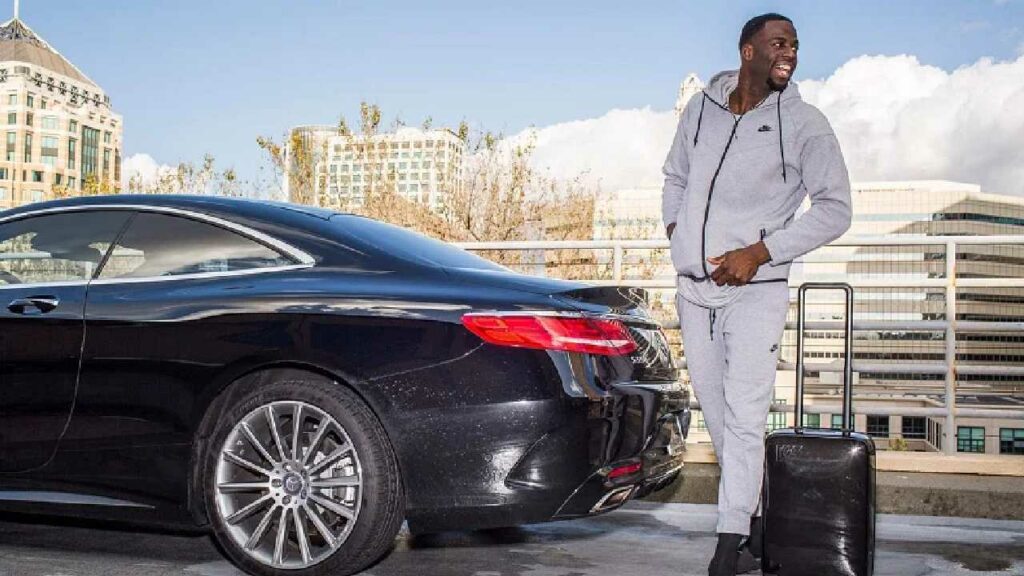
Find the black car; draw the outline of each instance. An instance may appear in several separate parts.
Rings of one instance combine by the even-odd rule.
[[[524,276],[442,242],[367,218],[297,205],[193,196],[124,196],[73,199],[30,205],[0,214],[0,511],[95,518],[165,526],[208,526],[232,562],[254,574],[349,574],[365,568],[388,552],[404,519],[413,533],[516,525],[602,513],[669,483],[680,473],[690,405],[663,333],[646,309],[644,291]]]

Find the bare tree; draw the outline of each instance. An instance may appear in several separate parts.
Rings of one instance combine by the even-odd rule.
[[[218,170],[213,154],[205,154],[199,165],[188,162],[181,162],[175,168],[157,173],[154,180],[146,181],[138,174],[133,174],[129,179],[126,189],[128,193],[155,194],[164,194],[173,193],[238,197],[246,195],[245,183],[238,180],[236,171],[232,168]],[[87,194],[87,186],[83,186],[83,194]]]
[[[411,228],[447,241],[477,241],[541,239],[579,239],[592,237],[594,191],[583,184],[581,179],[566,183],[542,175],[532,166],[533,138],[517,144],[486,130],[472,131],[464,121],[455,132],[463,144],[463,167],[447,163],[442,178],[441,205],[432,206],[399,193],[394,172],[389,172],[383,159],[384,144],[380,141],[382,113],[377,105],[364,102],[361,106],[358,132],[350,131],[344,117],[338,123],[337,133],[347,143],[344,151],[351,154],[362,167],[362,197],[357,199],[328,194],[326,183],[326,142],[300,138],[301,128],[286,136],[289,146],[280,146],[272,138],[261,137],[257,141],[282,179],[287,178],[291,201],[313,203],[314,192],[317,205],[357,213]],[[487,255],[508,264],[520,263],[523,257],[510,251]],[[429,117],[421,125],[429,130],[434,122]],[[390,128],[397,129],[405,124],[397,119]]]

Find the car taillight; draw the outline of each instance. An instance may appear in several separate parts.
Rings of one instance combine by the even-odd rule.
[[[634,474],[638,472],[642,469],[642,464],[638,462],[613,468],[607,475],[608,479],[613,479]]]
[[[624,355],[635,351],[637,346],[625,325],[618,320],[575,316],[516,314],[489,315],[485,314],[465,314],[462,319],[466,328],[488,343],[506,346],[608,355]]]

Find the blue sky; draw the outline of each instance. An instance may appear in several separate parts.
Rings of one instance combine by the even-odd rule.
[[[761,2],[623,1],[411,2],[348,2],[337,0],[106,0],[99,2],[22,0],[21,18],[106,90],[125,119],[125,156],[146,152],[162,164],[196,160],[209,151],[222,167],[235,166],[243,178],[253,178],[263,161],[254,140],[258,134],[280,137],[292,124],[335,123],[341,113],[354,120],[361,100],[379,103],[390,120],[395,114],[412,125],[431,115],[435,125],[454,125],[465,118],[471,125],[511,134],[527,127],[598,117],[615,108],[671,109],[679,82],[691,70],[706,79],[717,70],[736,66],[736,36],[746,18],[767,11],[781,11],[795,20],[803,48],[796,78],[824,78],[858,55],[915,55],[921,62],[951,71],[988,56],[1000,61],[1017,58],[1024,47],[1024,0],[889,0]]]

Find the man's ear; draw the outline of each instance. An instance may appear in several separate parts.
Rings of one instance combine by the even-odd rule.
[[[741,56],[743,60],[747,61],[751,61],[754,56],[754,49],[752,44],[748,43],[741,46]]]

